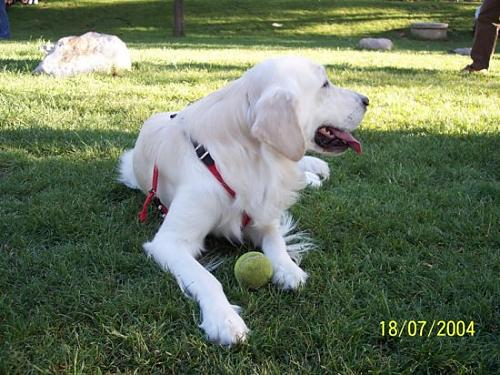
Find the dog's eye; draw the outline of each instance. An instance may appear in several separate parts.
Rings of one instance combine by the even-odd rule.
[[[327,82],[326,80],[322,86],[322,88],[326,88],[329,87],[329,82],[327,79]]]

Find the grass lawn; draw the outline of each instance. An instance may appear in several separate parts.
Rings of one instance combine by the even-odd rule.
[[[500,57],[494,56],[489,75],[463,75],[458,72],[470,59],[446,53],[453,48],[471,46],[471,18],[478,3],[438,1],[329,0],[315,1],[283,0],[186,0],[187,38],[172,39],[169,21],[171,1],[82,0],[77,1],[41,1],[38,6],[14,6],[9,12],[13,39],[0,42],[0,359],[0,373],[214,373],[270,374],[281,373],[435,373],[483,374],[500,372],[499,341],[500,299]],[[302,262],[311,279],[302,291],[288,294],[270,286],[251,293],[240,291],[231,270],[238,253],[252,249],[246,245],[237,249],[221,240],[210,238],[206,247],[223,251],[230,259],[215,271],[230,301],[243,307],[242,315],[252,331],[248,343],[229,349],[207,343],[197,325],[200,317],[195,303],[184,298],[173,279],[145,257],[140,244],[152,237],[161,221],[152,218],[145,226],[136,220],[144,196],[115,183],[117,158],[123,150],[132,146],[142,122],[155,111],[176,110],[225,84],[262,59],[282,54],[300,54],[325,64],[333,83],[368,95],[371,105],[357,136],[363,143],[364,155],[346,154],[330,161],[332,177],[320,190],[305,190],[293,211],[301,229],[312,234],[319,248]],[[134,61],[134,71],[113,77],[98,74],[62,79],[30,75],[42,57],[38,47],[46,41],[90,30],[117,34],[129,45]],[[450,23],[450,39],[443,42],[418,41],[408,37],[407,28],[413,22],[430,20]],[[357,41],[364,36],[386,36],[394,39],[395,50],[385,53],[356,50]],[[474,334],[449,331],[450,335],[438,336],[438,325],[431,333],[431,324],[440,320],[474,322]],[[406,326],[395,335],[388,330],[390,319]],[[427,321],[422,331],[412,332],[410,321]],[[380,322],[386,322],[386,333],[382,335]],[[284,24],[282,28],[272,28],[273,21]]]

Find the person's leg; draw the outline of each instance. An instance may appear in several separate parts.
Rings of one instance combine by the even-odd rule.
[[[482,5],[478,18],[474,40],[471,52],[471,57],[473,62],[469,67],[475,70],[488,69],[491,56],[494,52],[498,33],[498,27],[493,24],[499,24],[500,12],[500,0],[485,0]]]
[[[10,38],[10,30],[9,23],[6,10],[6,5],[4,0],[0,0],[0,39]]]

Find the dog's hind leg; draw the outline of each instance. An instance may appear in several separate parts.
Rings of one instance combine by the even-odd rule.
[[[205,332],[209,340],[224,345],[231,345],[245,340],[249,330],[237,311],[238,307],[230,305],[219,281],[198,262],[195,258],[201,251],[205,237],[214,225],[218,215],[214,215],[217,209],[215,201],[192,198],[200,196],[199,192],[183,191],[176,196],[172,202],[169,212],[153,241],[144,244],[144,248],[147,254],[153,257],[162,268],[169,271],[176,279],[181,289],[189,296],[198,302],[200,307],[202,320],[200,326]]]

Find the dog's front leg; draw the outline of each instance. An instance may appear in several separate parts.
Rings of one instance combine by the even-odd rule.
[[[178,196],[172,203],[169,213],[153,241],[144,244],[144,249],[164,270],[168,270],[176,279],[181,289],[189,296],[197,301],[200,305],[202,321],[200,326],[205,332],[209,340],[224,345],[230,345],[244,341],[248,333],[248,329],[244,322],[237,312],[238,307],[229,303],[218,280],[201,265],[195,258],[202,248],[203,240],[213,225],[212,220],[218,215],[210,215],[213,211],[209,201],[199,202],[197,205],[193,204],[192,194],[185,194],[184,199]]]
[[[273,268],[273,283],[286,290],[294,290],[304,285],[308,276],[291,258],[287,251],[286,243],[282,234],[281,234],[279,222],[260,228],[256,228],[252,230],[251,236],[255,244],[259,243],[264,253],[271,261]]]

